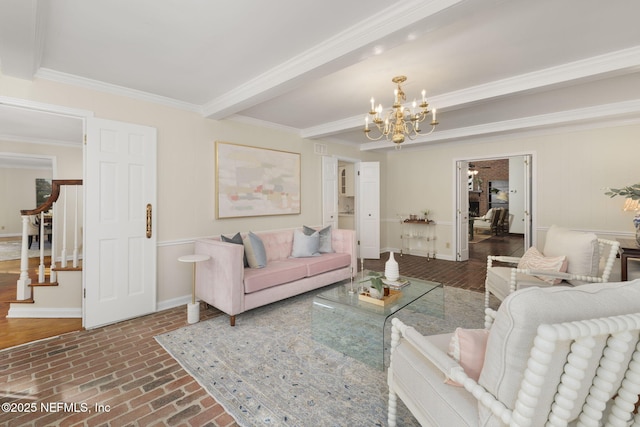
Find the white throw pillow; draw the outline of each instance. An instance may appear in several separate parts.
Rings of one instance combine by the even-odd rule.
[[[545,244],[543,251],[544,255],[549,257],[560,256],[566,256],[567,260],[567,272],[573,274],[591,276],[597,276],[599,271],[599,248],[597,237],[594,233],[577,232],[565,228],[552,225],[547,233]],[[583,281],[571,280],[570,283],[574,285],[580,285],[585,283]]]
[[[519,269],[526,269],[547,271],[556,272],[566,272],[568,264],[566,256],[546,257],[534,247],[530,247],[519,261],[518,266]],[[545,276],[535,276],[553,285],[558,284],[563,280]]]

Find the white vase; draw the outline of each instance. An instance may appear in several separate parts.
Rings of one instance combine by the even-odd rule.
[[[397,281],[399,278],[399,267],[397,262],[394,258],[394,252],[390,252],[389,260],[385,263],[385,276],[387,280],[392,281]]]
[[[370,287],[369,290],[369,296],[372,298],[378,299],[382,299],[383,295],[383,293],[372,287]]]

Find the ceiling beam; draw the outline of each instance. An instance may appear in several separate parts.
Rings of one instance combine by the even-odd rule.
[[[44,33],[48,4],[45,0],[4,0],[0,8],[0,65],[3,74],[21,79],[32,80],[41,62],[44,43]]]
[[[431,106],[436,108],[440,111],[450,111],[484,101],[512,95],[516,93],[530,92],[545,89],[551,86],[568,86],[585,80],[601,78],[608,75],[618,75],[635,72],[640,68],[640,46],[633,47],[541,70],[487,83],[444,94],[430,97],[429,101]],[[366,112],[362,114],[300,130],[300,137],[312,139],[326,137],[347,131],[356,130],[363,127],[363,118]]]
[[[356,63],[373,54],[373,46],[382,40],[397,45],[407,41],[402,37],[398,37],[398,33],[407,28],[465,0],[410,0],[397,3],[383,10],[323,42],[254,78],[204,105],[204,116],[214,119],[221,119],[280,95],[304,83],[336,71]]]

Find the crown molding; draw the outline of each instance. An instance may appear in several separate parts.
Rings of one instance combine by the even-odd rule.
[[[347,63],[352,64],[362,59],[361,55],[354,55],[385,37],[389,36],[417,22],[425,19],[445,9],[462,2],[464,0],[411,0],[395,4],[371,16],[300,54],[211,101],[204,106],[204,115],[213,119],[220,119],[278,95],[299,84],[301,80],[308,76],[328,73]]]
[[[106,83],[99,81],[61,72],[46,68],[41,68],[36,72],[35,77],[56,82],[98,91],[114,95],[122,96],[178,109],[202,114],[203,111],[201,106],[146,92]]]

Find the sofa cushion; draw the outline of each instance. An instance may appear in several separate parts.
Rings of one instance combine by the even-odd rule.
[[[567,272],[571,274],[594,276],[598,275],[600,259],[599,248],[597,237],[594,233],[587,233],[574,231],[558,226],[552,225],[547,232],[545,243],[543,250],[544,255],[549,257],[562,256],[567,256]],[[570,283],[576,286],[586,283],[583,281],[571,280]]]
[[[303,263],[291,262],[288,260],[281,261],[272,261],[266,267],[259,269],[245,269],[244,278],[244,283],[245,293],[251,293],[289,282],[301,279],[307,276],[307,266]]]
[[[220,236],[221,241],[235,244],[244,245],[242,237],[240,233],[241,232],[237,232],[234,236],[230,238],[223,235]],[[248,260],[247,261],[246,250],[243,254],[243,263],[245,268],[250,266],[249,265]]]
[[[307,258],[305,260],[306,276],[311,277],[323,273],[345,267],[349,266],[351,262],[351,257],[349,254],[341,253],[326,253],[319,257]]]
[[[312,235],[315,231],[319,232],[320,237],[319,246],[319,253],[333,253],[334,251],[332,247],[332,230],[331,225],[326,227],[319,230],[307,226],[303,226],[303,232],[307,235]]]
[[[266,253],[265,248],[260,237],[251,232],[250,231],[246,237],[243,240],[244,247],[248,262],[250,268],[264,268],[267,264],[267,257]]]
[[[566,272],[567,268],[567,261],[566,256],[546,257],[534,247],[530,247],[519,261],[518,266],[519,269],[526,269],[547,271],[554,272]],[[535,276],[552,285],[558,284],[563,280],[542,276]]]
[[[295,258],[310,257],[320,256],[321,255],[319,251],[320,237],[319,232],[316,231],[311,234],[307,234],[300,230],[294,230],[292,251],[290,256]]]
[[[546,288],[533,287],[512,293],[502,303],[498,310],[496,318],[490,330],[483,369],[478,382],[508,407],[513,408],[530,354],[530,350],[539,325],[573,321],[640,312],[640,279],[630,282],[586,284],[578,287],[551,286]],[[559,343],[557,347],[566,353],[554,356],[549,365],[547,376],[554,383],[562,374],[570,343]],[[553,399],[553,393],[544,393],[540,398],[539,405],[531,425],[544,425],[547,415],[547,411]],[[480,425],[502,425],[490,412],[487,408],[480,407]],[[590,384],[583,384],[578,394],[580,398],[570,417],[575,418],[581,407],[580,399],[584,400]],[[597,340],[593,351],[600,354],[603,350],[604,339]],[[596,368],[597,361],[587,368],[587,375]],[[612,393],[618,388],[614,387]]]

